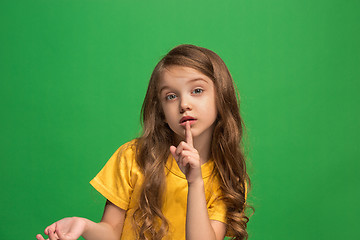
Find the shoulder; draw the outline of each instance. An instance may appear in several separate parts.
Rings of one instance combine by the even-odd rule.
[[[117,148],[117,149],[106,163],[102,170],[98,173],[97,177],[101,177],[103,179],[112,179],[116,180],[127,179],[131,184],[131,179],[134,175],[136,176],[140,172],[139,168],[136,163],[136,145],[137,141],[134,139],[124,144]]]
[[[136,154],[137,144],[137,139],[134,139],[130,141],[125,143],[118,148],[115,153],[119,156],[124,155],[131,156]]]
[[[137,148],[137,139],[134,139],[130,141],[125,143],[119,147],[117,149],[113,154],[109,160],[109,162],[111,162],[115,165],[113,166],[127,165],[131,165],[128,167],[130,167],[134,164],[136,156]]]
[[[138,168],[135,160],[136,154],[136,141],[133,140],[122,145],[116,150],[108,161],[98,174],[91,180],[90,184],[97,190],[106,198],[111,202],[122,209],[128,209],[131,197],[133,192],[135,188],[141,181],[141,173]]]
[[[116,160],[116,165],[117,165],[121,168],[126,168],[127,170],[136,171],[140,168],[138,166],[136,163],[137,143],[138,143],[137,139],[130,140],[132,141],[127,142],[119,147],[113,155],[113,156]]]

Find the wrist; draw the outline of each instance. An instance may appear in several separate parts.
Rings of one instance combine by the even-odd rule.
[[[194,187],[198,186],[202,187],[204,186],[204,182],[202,178],[199,179],[191,181],[188,181],[188,185],[189,189],[190,187]]]
[[[73,221],[77,223],[76,225],[81,226],[82,226],[82,231],[81,235],[83,235],[87,232],[89,228],[89,224],[91,221],[85,218],[79,217],[72,217]]]

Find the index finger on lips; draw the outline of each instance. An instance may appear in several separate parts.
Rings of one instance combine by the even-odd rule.
[[[185,137],[186,141],[189,145],[193,147],[193,139],[191,131],[190,123],[188,120],[186,123]]]

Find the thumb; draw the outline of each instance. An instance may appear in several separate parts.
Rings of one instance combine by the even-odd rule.
[[[170,146],[170,151],[172,155],[175,159],[177,162],[178,158],[178,157],[176,153],[176,147],[174,146]]]

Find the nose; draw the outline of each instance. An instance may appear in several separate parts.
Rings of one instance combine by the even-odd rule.
[[[185,97],[181,97],[180,106],[180,113],[184,113],[183,112],[192,110],[192,106],[189,99]]]

